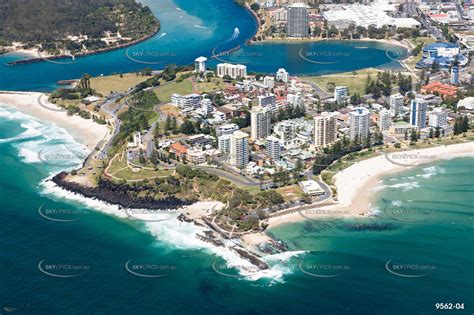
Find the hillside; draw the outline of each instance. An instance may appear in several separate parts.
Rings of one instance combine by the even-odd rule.
[[[149,8],[145,7],[133,0],[0,0],[0,40],[5,45],[12,42],[28,43],[30,46],[41,43],[41,48],[51,53],[57,53],[61,49],[67,49],[74,53],[83,50],[92,50],[121,44],[138,39],[153,33],[159,28],[159,23]]]

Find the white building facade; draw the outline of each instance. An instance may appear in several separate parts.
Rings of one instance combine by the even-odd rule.
[[[391,111],[386,109],[384,109],[379,112],[379,116],[378,125],[380,131],[384,131],[389,130],[392,124],[391,115]]]
[[[248,139],[249,135],[246,133],[239,130],[234,132],[231,136],[230,141],[230,164],[236,167],[241,169],[246,167],[249,161],[249,150]]]
[[[280,159],[281,153],[280,143],[279,139],[273,136],[270,136],[266,138],[266,154],[270,159],[274,161],[278,161]]]
[[[414,126],[419,129],[424,128],[426,125],[426,119],[427,105],[426,101],[420,98],[416,98],[411,101],[410,108],[410,123]]]
[[[335,142],[337,135],[337,114],[328,112],[324,112],[319,116],[314,117],[314,144],[316,148],[324,147],[328,146]]]
[[[351,141],[357,138],[360,140],[367,138],[369,133],[370,127],[370,113],[367,109],[362,107],[358,107],[353,111],[349,113],[350,135]]]
[[[217,65],[217,76],[221,77],[221,78],[227,75],[228,76],[234,79],[239,78],[237,77],[245,78],[247,75],[247,68],[245,65],[237,64],[236,65],[227,63],[221,63]]]
[[[271,129],[271,111],[261,107],[258,107],[251,110],[251,138],[255,140],[265,138],[270,135]]]

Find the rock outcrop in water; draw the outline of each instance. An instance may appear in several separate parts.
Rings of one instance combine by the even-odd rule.
[[[166,199],[157,200],[151,197],[135,197],[131,198],[127,190],[123,190],[123,185],[116,184],[109,182],[104,186],[104,182],[100,181],[97,187],[88,187],[66,180],[67,174],[66,172],[62,172],[52,178],[52,181],[59,186],[72,192],[80,194],[88,198],[95,198],[112,204],[116,204],[124,208],[137,209],[152,209],[156,210],[175,209],[192,204],[194,201],[186,200],[182,200],[174,197],[170,197]]]

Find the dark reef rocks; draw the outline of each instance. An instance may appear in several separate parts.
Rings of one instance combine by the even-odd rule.
[[[80,194],[88,198],[93,198],[126,208],[135,209],[151,209],[158,210],[175,209],[192,204],[195,201],[187,200],[183,200],[173,197],[165,199],[157,200],[151,197],[133,197],[129,194],[132,191],[130,187],[105,181],[100,181],[97,187],[88,187],[72,182],[66,180],[67,172],[62,172],[52,178],[52,181],[59,186],[69,191]]]

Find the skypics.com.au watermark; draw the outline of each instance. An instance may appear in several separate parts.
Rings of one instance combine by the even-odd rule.
[[[86,215],[90,213],[90,212],[84,209],[57,209],[47,208],[42,205],[37,210],[39,215],[45,219],[50,221],[57,222],[71,222],[78,221],[80,216]]]
[[[407,167],[415,166],[416,165],[428,163],[437,159],[437,155],[423,154],[415,152],[403,152],[401,153],[385,153],[385,158],[390,162],[397,165]]]
[[[170,209],[164,210],[160,210],[138,209],[130,209],[126,208],[125,211],[126,215],[131,219],[148,222],[158,222],[170,220],[175,218],[180,212],[177,210]],[[163,215],[170,215],[167,217],[163,218]]]
[[[82,152],[80,153],[73,153],[68,150],[64,151],[51,151],[57,149],[57,146],[52,147],[47,147],[38,152],[38,159],[45,164],[53,166],[66,167],[76,167],[82,165],[83,161],[87,158],[88,155]]]
[[[145,278],[159,278],[167,276],[171,272],[177,271],[177,267],[175,265],[163,264],[152,264],[136,263],[132,263],[131,259],[125,263],[125,267],[126,271],[135,276]]]
[[[216,48],[212,51],[212,55],[211,58],[213,58],[224,63],[235,64],[249,64],[250,62],[251,61],[246,61],[247,59],[262,58],[265,56],[262,52],[247,52],[239,49],[239,50],[228,51],[220,53],[216,53]],[[234,62],[228,59],[237,59],[238,57],[239,62]]]
[[[298,265],[298,269],[306,275],[317,278],[332,278],[341,276],[348,272],[352,270],[352,266],[346,263],[347,259],[346,259],[344,254],[336,252],[328,251],[312,251],[308,253]]]
[[[438,269],[438,267],[433,265],[425,264],[427,265],[412,263],[394,263],[392,258],[386,262],[385,267],[386,271],[393,275],[400,277],[407,278],[418,278],[428,276]]]
[[[38,270],[44,274],[51,277],[62,278],[71,278],[80,276],[91,269],[89,265],[75,264],[64,264],[66,263],[56,264],[46,263],[44,258],[38,264]]]
[[[46,95],[42,94],[39,96],[38,97],[37,102],[39,105],[40,106],[46,109],[51,111],[62,112],[66,112],[66,110],[65,109],[54,105],[54,104],[47,102],[48,98]]]
[[[299,50],[298,54],[301,59],[307,62],[318,64],[327,65],[339,63],[343,60],[351,57],[351,53],[347,52],[318,50],[312,51],[304,51],[305,49],[304,47]]]
[[[309,209],[305,210],[298,210],[298,213],[305,219],[314,221],[323,222],[334,221],[341,218],[342,217],[350,214],[350,210],[334,209],[335,210],[329,209]]]
[[[394,220],[405,222],[418,222],[426,220],[429,216],[434,214],[435,210],[425,209],[407,208],[403,206],[387,206],[384,211],[387,216]]]
[[[171,59],[177,57],[177,52],[157,51],[151,51],[147,50],[143,51],[132,51],[130,46],[125,52],[126,58],[133,62],[148,65],[156,65],[169,63]]]

